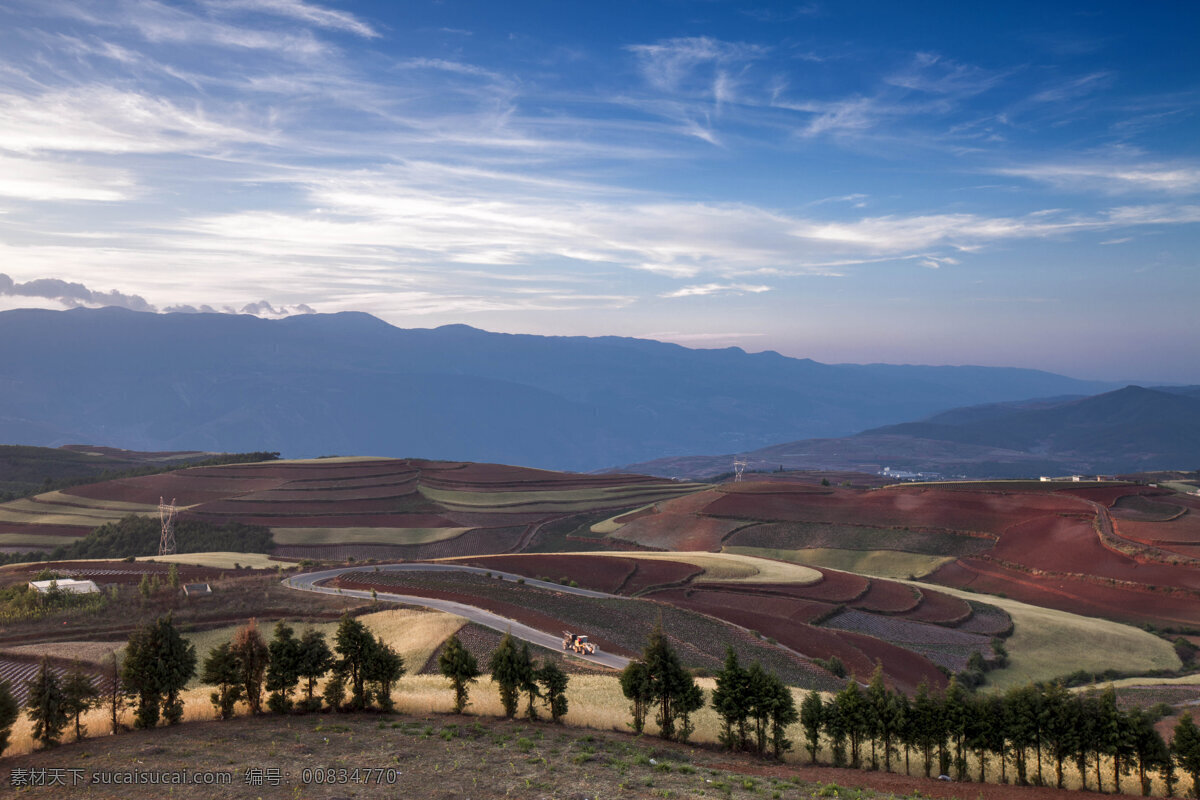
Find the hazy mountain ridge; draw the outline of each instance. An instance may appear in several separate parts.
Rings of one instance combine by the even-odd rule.
[[[1094,393],[1111,387],[1032,370],[961,367],[829,365],[770,352],[749,354],[737,348],[697,350],[667,343],[619,337],[551,337],[489,333],[463,325],[403,330],[363,313],[297,316],[275,321],[220,314],[148,314],[109,308],[66,311],[17,310],[0,313],[0,441],[41,445],[84,441],[150,450],[277,450],[291,456],[349,453],[463,459],[584,470],[669,454],[750,450],[783,440],[842,436],[873,427],[912,420],[958,406],[1052,395]]]
[[[1130,386],[1092,397],[1064,397],[982,405],[950,410],[919,421],[879,427],[849,437],[786,442],[743,454],[749,469],[859,469],[873,472],[883,468],[982,477],[1033,477],[1040,474],[1140,472],[1159,469],[1193,469],[1200,461],[1200,387],[1160,387],[1153,389]],[[733,455],[717,455],[655,460],[622,468],[652,474],[696,478],[728,472]]]

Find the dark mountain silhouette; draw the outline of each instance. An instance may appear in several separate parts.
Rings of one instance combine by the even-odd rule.
[[[551,337],[489,333],[463,325],[403,330],[363,313],[297,316],[275,321],[221,314],[152,314],[109,308],[64,311],[19,310],[0,313],[0,442],[42,445],[85,442],[146,450],[276,450],[293,457],[340,453],[445,458],[585,470],[668,454],[751,450],[780,440],[847,435],[867,428],[915,419],[958,406],[1064,394],[1092,394],[1112,387],[1028,369],[824,364],[769,352],[749,354],[738,348],[697,350],[660,342],[618,337]]]
[[[1195,387],[1146,388],[1131,386],[1087,398],[1069,397],[983,405],[950,410],[919,421],[879,427],[850,437],[794,441],[745,453],[749,469],[859,469],[873,472],[882,468],[973,477],[1032,477],[1041,474],[1086,473],[1129,473],[1168,469],[1193,469],[1200,464],[1200,394]],[[661,459],[624,468],[641,472],[682,477],[705,477],[729,471],[732,455]]]

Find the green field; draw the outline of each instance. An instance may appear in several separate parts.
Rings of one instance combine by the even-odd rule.
[[[619,530],[627,524],[626,522],[619,522],[618,520],[627,516],[649,509],[656,504],[652,503],[638,508],[623,511],[613,516],[603,520],[590,526],[590,531],[595,534],[600,535],[608,535],[614,533]]]
[[[954,558],[890,550],[864,550],[821,548],[791,550],[747,547],[724,547],[723,552],[781,560],[801,564],[859,573],[881,578],[902,579],[927,575]]]
[[[408,545],[425,544],[454,538],[473,528],[468,527],[420,528],[348,527],[344,528],[298,527],[271,527],[273,541],[279,545],[373,544]]]
[[[1171,643],[1141,629],[1118,623],[1030,605],[1010,599],[973,593],[938,585],[912,582],[917,587],[950,594],[968,600],[983,600],[1006,611],[1013,620],[1014,632],[1004,643],[1010,657],[1007,668],[988,673],[988,686],[1002,690],[1032,682],[1052,680],[1078,670],[1101,672],[1109,669],[1130,673],[1180,669],[1182,665]]]
[[[222,569],[248,568],[255,569],[271,569],[277,567],[288,569],[296,567],[296,562],[276,560],[267,555],[259,553],[231,552],[202,552],[181,554],[144,556],[136,559],[140,561],[147,561],[205,566]]]
[[[56,535],[32,533],[5,533],[0,535],[0,547],[12,547],[33,549],[43,547],[53,548],[59,545],[68,545],[84,537],[80,536]]]

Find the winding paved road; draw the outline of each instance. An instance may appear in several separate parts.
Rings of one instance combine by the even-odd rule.
[[[447,600],[377,591],[376,600],[421,606],[457,615],[484,626],[500,632],[510,631],[515,636],[536,645],[561,652],[562,635],[548,633],[481,608]],[[527,585],[586,597],[611,598],[617,595],[533,579],[511,573],[461,565],[414,563],[378,565],[380,571],[396,572],[413,571],[457,571],[500,576],[505,580],[515,581],[520,577]],[[333,588],[317,584],[349,572],[363,572],[365,567],[359,565],[297,575],[284,580],[282,584],[292,589],[371,599],[370,591]],[[573,656],[595,664],[620,670],[631,660],[615,654],[599,651],[591,656],[572,654]]]

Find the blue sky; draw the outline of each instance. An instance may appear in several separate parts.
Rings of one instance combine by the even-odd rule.
[[[1200,298],[1200,7],[1190,3],[580,2],[310,2],[306,0],[2,0],[0,9],[0,307],[118,304],[156,310],[213,308],[264,315],[363,310],[406,328],[461,322],[500,332],[644,336],[704,347],[737,346],[830,362],[961,363],[1039,367],[1082,377],[1200,383],[1197,302]]]

